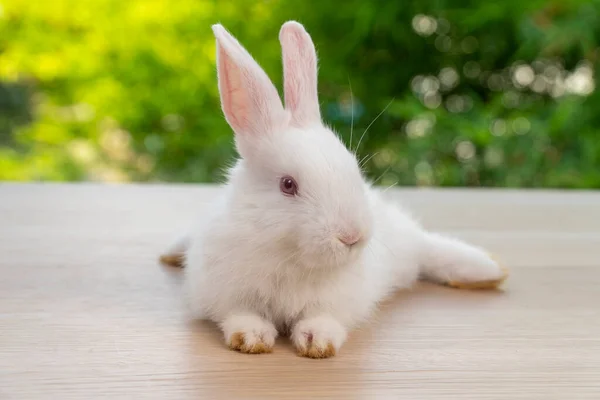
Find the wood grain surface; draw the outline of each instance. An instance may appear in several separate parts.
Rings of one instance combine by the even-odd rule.
[[[286,339],[279,339],[272,355],[245,355],[226,350],[219,333],[211,324],[190,322],[185,315],[180,296],[181,277],[178,271],[157,265],[156,257],[178,228],[207,210],[206,204],[218,193],[216,187],[144,185],[108,186],[96,185],[0,184],[0,399],[223,399],[246,398],[306,399],[317,398],[362,399],[600,399],[600,193],[478,190],[391,190],[385,194],[408,205],[428,228],[449,232],[484,246],[504,260],[512,273],[503,291],[485,292],[463,291],[423,284],[395,296],[369,323],[353,333],[337,357],[325,361],[298,358]]]

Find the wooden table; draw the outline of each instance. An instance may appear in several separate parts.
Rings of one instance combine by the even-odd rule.
[[[176,229],[196,213],[206,212],[205,204],[217,193],[218,188],[193,186],[22,185],[0,184],[0,399],[173,399],[266,398],[417,399],[464,398],[473,399],[600,399],[600,193],[463,190],[396,190],[387,194],[408,204],[429,228],[450,232],[484,246],[503,259],[513,272],[502,292],[469,292],[423,284],[385,304],[374,320],[353,335],[337,357],[325,361],[298,358],[286,339],[279,340],[273,354],[253,356],[227,351],[217,330],[209,324],[188,322],[180,300],[180,272],[157,265],[157,255]]]

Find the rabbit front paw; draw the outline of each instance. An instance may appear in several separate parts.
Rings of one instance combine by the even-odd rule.
[[[328,358],[334,356],[346,339],[347,335],[347,331],[339,322],[332,318],[327,316],[320,316],[299,321],[294,327],[292,331],[291,338],[300,356],[317,359],[324,358]]]
[[[223,331],[226,343],[230,349],[249,354],[271,353],[277,336],[277,330],[272,323],[256,315],[242,314],[244,315],[232,315],[220,324]]]

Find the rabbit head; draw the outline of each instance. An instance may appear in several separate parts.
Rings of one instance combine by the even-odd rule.
[[[334,132],[322,124],[317,93],[317,57],[312,40],[301,24],[290,20],[282,26],[279,36],[283,56],[285,109],[276,89],[264,71],[238,41],[220,25],[212,26],[217,43],[217,59],[218,79],[221,103],[225,117],[235,134],[236,147],[241,158],[230,173],[230,185],[235,194],[233,200],[256,232],[256,240],[265,243],[280,243],[281,249],[307,267],[340,267],[358,257],[371,235],[372,219],[367,196],[368,190],[354,154],[349,151]]]

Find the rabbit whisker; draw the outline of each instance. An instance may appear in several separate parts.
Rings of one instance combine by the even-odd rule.
[[[381,192],[384,193],[390,189],[395,186],[399,183],[397,180],[396,182],[389,186],[384,190]]]
[[[371,159],[379,154],[377,151],[376,153],[375,153],[371,155],[367,158],[366,157],[366,161],[364,157],[362,160],[359,164],[360,169],[362,170],[363,168]]]
[[[383,173],[379,175],[379,176],[376,180],[371,183],[372,186],[376,186],[375,185],[391,168],[391,166],[389,166]]]
[[[351,102],[351,129],[350,138],[349,147],[352,148],[353,135],[353,131],[354,111],[354,105],[352,88],[349,76],[348,75],[348,80],[350,92]]]
[[[393,102],[396,98],[392,98],[388,104],[385,107],[373,120],[367,127],[360,138],[355,150],[355,153],[359,151],[360,147],[362,141],[369,129],[374,123],[389,107]]]

